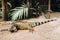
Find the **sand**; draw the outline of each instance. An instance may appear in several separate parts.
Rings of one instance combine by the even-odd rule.
[[[33,32],[29,32],[29,30],[19,30],[18,32],[12,33],[8,31],[6,31],[0,32],[0,40],[60,40],[60,14],[57,12],[51,14],[51,18],[58,18],[56,19],[58,20],[47,23],[43,24],[44,25],[36,26],[34,29],[36,30],[32,33]],[[43,17],[45,16],[41,16],[39,17],[35,19],[36,18],[32,19],[26,20],[29,21],[38,21],[47,20]],[[26,21],[25,19],[24,21]],[[52,15],[53,15],[53,16],[52,17]]]

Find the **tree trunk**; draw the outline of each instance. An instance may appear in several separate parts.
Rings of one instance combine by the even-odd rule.
[[[50,6],[51,2],[50,4],[51,0],[48,0],[48,10],[46,14],[45,15],[46,18],[49,19],[50,19],[50,15],[51,9],[50,10],[51,4]]]
[[[7,8],[7,0],[2,0],[2,19],[3,21],[7,21],[8,19]]]

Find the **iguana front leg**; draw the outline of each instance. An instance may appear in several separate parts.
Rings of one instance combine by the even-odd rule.
[[[34,28],[28,28],[30,33],[31,31],[33,33],[34,32]]]

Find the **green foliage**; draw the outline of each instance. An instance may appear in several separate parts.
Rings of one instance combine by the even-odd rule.
[[[9,15],[8,15],[10,19],[11,16],[11,20],[15,20],[25,18],[28,18],[28,7],[27,7],[23,5],[22,7],[17,7],[11,10],[10,11]],[[23,16],[24,14],[24,17]]]
[[[32,14],[31,12],[32,15],[35,10],[36,13],[36,14],[35,15],[39,15],[41,14],[37,14],[38,13],[45,12],[46,9],[40,6],[39,7],[39,2],[37,3],[36,4],[34,7],[30,8],[30,5],[26,4],[22,4],[22,6],[21,7],[17,7],[13,9],[10,10],[9,14],[8,15],[10,19],[11,17],[11,20],[23,19],[24,17],[24,19],[29,17],[28,16],[29,12],[28,14],[29,9],[34,10],[33,12],[32,10]],[[31,16],[32,18],[33,15]]]
[[[28,15],[29,13],[28,12],[29,10],[33,10],[32,13],[29,14],[33,14],[35,11],[36,13],[45,12],[46,9],[44,7],[42,7],[39,5],[39,2],[36,2],[36,1],[34,2],[35,5],[32,6],[32,4],[29,4],[29,2],[27,2],[27,4],[24,3],[22,4],[21,5],[20,7],[16,7],[13,9],[10,10],[8,14],[8,17],[11,20],[23,19],[24,18],[25,19],[25,18],[28,18]],[[0,9],[0,16],[2,14]],[[37,14],[37,15],[40,15],[40,14]],[[36,14],[35,14],[36,15]],[[29,15],[30,16],[30,15]],[[33,15],[32,16],[33,16]]]

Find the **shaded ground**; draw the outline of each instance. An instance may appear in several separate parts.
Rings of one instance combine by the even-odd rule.
[[[47,23],[36,27],[34,29],[36,30],[32,33],[28,31],[30,30],[19,30],[19,31],[15,33],[11,33],[7,31],[1,32],[0,33],[0,40],[60,40],[60,14],[58,13],[52,13],[51,16],[51,18],[54,17],[56,18],[57,16],[57,20],[52,22]],[[36,18],[32,19],[26,20],[29,21],[41,21],[46,20],[43,16],[39,16],[41,17],[34,19]],[[25,19],[24,21],[26,21]]]

